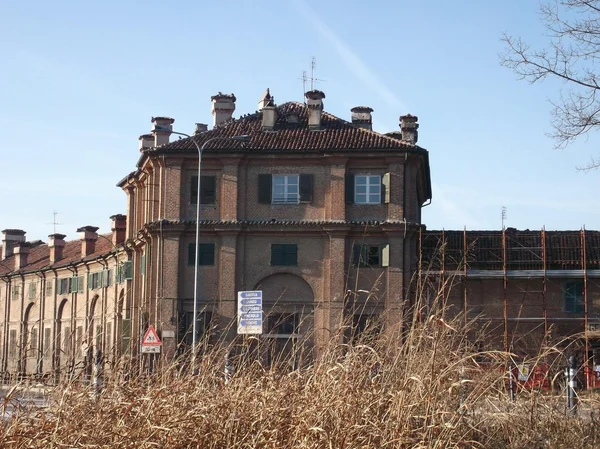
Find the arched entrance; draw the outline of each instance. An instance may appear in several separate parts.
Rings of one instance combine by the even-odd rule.
[[[257,283],[255,290],[261,290],[263,299],[263,330],[262,339],[264,345],[260,352],[266,366],[285,366],[292,369],[296,368],[306,356],[312,345],[312,334],[314,326],[314,295],[311,287],[302,277],[289,273],[279,273],[268,276]]]
[[[21,352],[21,358],[19,372],[23,374],[32,374],[35,370],[37,362],[37,343],[38,343],[36,323],[31,319],[31,312],[34,306],[34,303],[30,303],[27,307],[24,314],[22,329]]]
[[[72,334],[70,324],[70,314],[64,311],[70,309],[67,307],[68,301],[65,297],[61,302],[58,308],[56,318],[56,324],[54,346],[54,352],[55,356],[54,367],[56,372],[55,377],[60,373],[65,373],[67,368],[69,365],[69,361],[72,357]]]

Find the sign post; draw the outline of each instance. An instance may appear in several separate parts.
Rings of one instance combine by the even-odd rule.
[[[238,323],[237,330],[238,334],[262,334],[263,315],[262,298],[262,291],[239,291],[238,296],[237,323]]]

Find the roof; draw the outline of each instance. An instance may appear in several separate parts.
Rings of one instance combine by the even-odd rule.
[[[362,227],[367,226],[397,226],[412,228],[418,228],[420,225],[416,223],[406,222],[402,220],[353,220],[349,221],[343,220],[273,220],[200,220],[199,224],[203,227],[306,227],[348,226],[358,226]],[[149,229],[157,229],[162,225],[195,225],[196,220],[173,220],[164,219],[146,224]]]
[[[421,238],[422,260],[423,266],[436,270],[443,268],[447,270],[463,270],[465,261],[469,270],[503,270],[505,261],[507,270],[556,270],[583,269],[583,231],[536,231],[507,228],[503,242],[503,231],[424,231]],[[585,230],[585,269],[600,269],[600,231]]]
[[[308,110],[305,104],[297,102],[288,102],[276,107],[278,118],[273,130],[262,130],[262,112],[258,112],[227,121],[206,132],[160,146],[146,149],[142,152],[149,154],[157,154],[191,152],[198,152],[192,138],[200,147],[214,136],[224,138],[245,135],[250,136],[250,142],[246,143],[222,140],[209,143],[205,149],[209,152],[215,151],[250,152],[278,152],[357,151],[371,150],[376,151],[400,151],[428,152],[419,146],[370,130],[353,126],[351,123],[326,112],[322,113],[321,126],[319,130],[308,129]],[[296,115],[299,119],[299,123],[290,123],[286,118],[290,115]]]
[[[79,262],[93,260],[109,254],[116,248],[111,242],[112,234],[102,234],[96,241],[94,253],[84,258],[81,257],[81,248],[82,243],[80,240],[66,241],[63,250],[63,258],[52,265],[49,264],[49,260],[50,250],[47,244],[43,244],[30,248],[28,256],[28,264],[21,268],[20,272],[26,272],[46,269],[51,268],[58,268]],[[15,262],[15,255],[11,255],[4,260],[0,260],[0,275],[5,275],[14,272]]]

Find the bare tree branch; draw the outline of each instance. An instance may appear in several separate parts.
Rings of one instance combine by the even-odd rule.
[[[551,77],[564,82],[565,88],[559,92],[557,101],[552,101],[552,122],[553,132],[549,135],[554,139],[556,148],[563,148],[578,138],[592,131],[600,130],[600,98],[597,94],[600,89],[600,0],[559,0],[540,6],[540,18],[548,33],[548,42],[544,48],[535,49],[518,37],[514,37],[506,34],[502,37],[506,50],[500,57],[501,64],[515,72],[521,78],[533,84]],[[578,169],[585,171],[600,167],[600,160],[592,157],[590,163]]]

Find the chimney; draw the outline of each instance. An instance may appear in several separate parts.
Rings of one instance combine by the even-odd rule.
[[[124,242],[125,242],[126,232],[126,215],[117,214],[110,217],[111,221],[112,241],[112,245],[116,246]]]
[[[13,255],[13,250],[17,242],[25,242],[25,236],[26,232],[22,230],[16,229],[6,229],[2,231],[2,254],[1,259],[3,260]]]
[[[358,128],[362,128],[372,130],[372,115],[373,109],[369,107],[365,106],[358,106],[351,109],[351,120],[353,125]]]
[[[15,243],[14,247],[15,263],[15,272],[23,268],[27,265],[30,248],[30,243],[22,241]]]
[[[174,123],[174,119],[169,117],[152,117],[152,121],[153,125],[152,131],[154,135],[154,146],[157,147],[161,145],[169,143],[169,139],[172,129],[172,124]]]
[[[139,148],[140,152],[153,147],[155,142],[155,140],[154,135],[150,134],[145,134],[140,136],[139,137]]]
[[[48,236],[49,238],[48,246],[50,251],[49,257],[49,261],[50,265],[54,264],[63,258],[63,251],[65,244],[64,238],[67,237],[63,234],[56,233]]]
[[[236,98],[234,94],[222,94],[220,91],[218,94],[211,97],[212,104],[212,108],[211,112],[214,117],[214,127],[226,121],[231,119],[234,111],[235,111],[235,106]]]
[[[419,117],[408,114],[406,115],[400,116],[400,127],[403,141],[412,144],[416,144],[418,139],[418,131],[419,125],[417,122]]]
[[[195,126],[194,136],[208,131],[208,125],[206,124],[200,123],[196,123]]]
[[[81,256],[86,257],[90,255],[95,252],[95,245],[98,238],[97,230],[100,228],[88,225],[77,229],[80,234],[80,239],[82,243],[81,248]]]
[[[264,107],[269,106],[274,106],[274,99],[271,95],[268,87],[267,89],[263,94],[261,98],[258,103],[258,111],[261,111]]]
[[[305,96],[307,100],[308,114],[308,123],[309,129],[313,130],[317,130],[321,128],[321,119],[323,108],[323,98],[325,98],[325,94],[321,91],[317,90],[313,90],[305,93]]]

